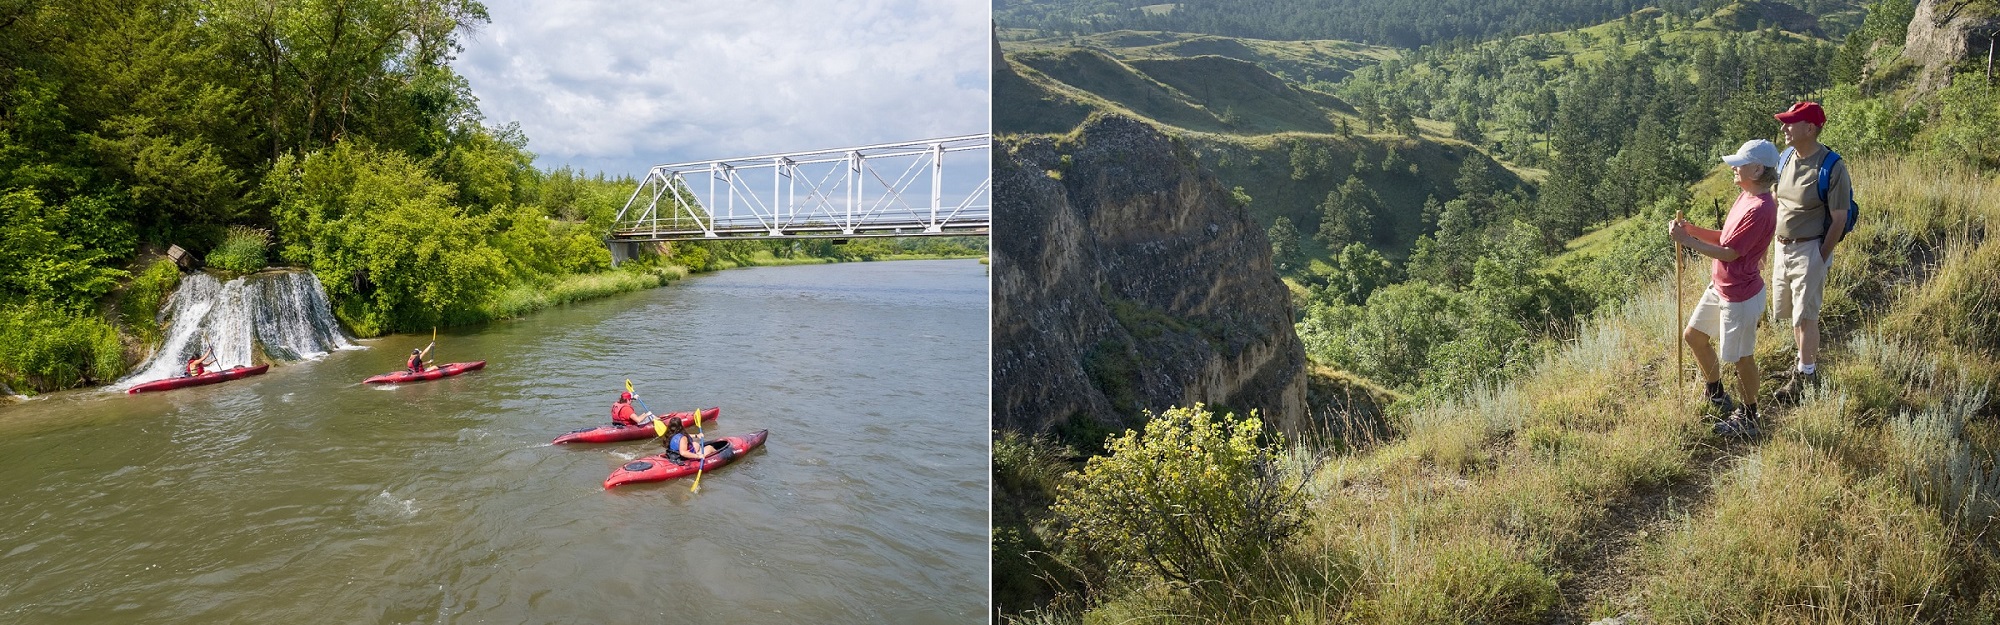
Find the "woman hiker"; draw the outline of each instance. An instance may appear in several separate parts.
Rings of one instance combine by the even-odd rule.
[[[1753,140],[1721,159],[1733,169],[1735,184],[1742,190],[1731,208],[1721,230],[1706,229],[1677,218],[1670,223],[1669,234],[1676,242],[1714,259],[1710,288],[1706,289],[1681,334],[1695,356],[1706,386],[1706,399],[1726,417],[1714,427],[1717,434],[1738,439],[1758,436],[1757,395],[1761,376],[1754,355],[1757,324],[1766,307],[1767,294],[1760,263],[1776,228],[1777,203],[1771,191],[1778,177],[1779,151],[1767,140]],[[1719,361],[1734,362],[1742,405],[1734,407],[1721,380]],[[1713,338],[1720,347],[1710,346]]]

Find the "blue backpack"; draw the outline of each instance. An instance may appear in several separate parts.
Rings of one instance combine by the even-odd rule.
[[[1827,147],[1827,155],[1822,161],[1818,169],[1817,187],[1819,199],[1826,205],[1830,183],[1831,168],[1841,160],[1841,155]],[[1847,215],[1844,230],[1840,233],[1842,237],[1853,232],[1858,219],[1858,201],[1854,199],[1855,193],[1850,188],[1850,204],[1847,209]],[[1781,157],[1780,171],[1788,169],[1789,162],[1795,154],[1795,149],[1788,146]],[[1823,229],[1827,236],[1834,235],[1831,231],[1831,207],[1827,207],[1828,211]]]

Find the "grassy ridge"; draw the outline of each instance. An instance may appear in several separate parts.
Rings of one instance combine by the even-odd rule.
[[[1477,613],[1518,616],[1497,621],[1536,622],[1547,617],[1551,589],[1577,568],[1557,555],[1587,547],[1582,539],[1613,510],[1663,484],[1696,476],[1699,450],[1719,444],[1678,395],[1688,390],[1659,382],[1670,365],[1671,300],[1661,287],[1589,332],[1527,379],[1455,403],[1413,411],[1405,439],[1375,452],[1337,462],[1320,476],[1338,496],[1328,498],[1324,541],[1368,554],[1362,603],[1387,622],[1420,622],[1444,615],[1469,586]],[[1826,359],[1837,383],[1790,415],[1779,416],[1769,442],[1749,448],[1717,480],[1714,508],[1696,511],[1683,528],[1646,547],[1645,611],[1667,623],[1778,614],[1780,621],[1822,619],[1829,608],[1862,621],[1977,611],[1977,597],[1954,596],[1949,590],[1986,576],[1991,563],[1955,557],[1992,546],[1955,508],[1965,501],[1992,501],[1988,485],[1970,475],[1991,464],[1994,437],[1963,426],[1993,380],[1989,367],[1933,380],[1893,373],[1894,347],[1832,349]],[[1827,319],[1834,336],[1913,315],[1937,322],[1899,333],[1907,340],[1935,344],[1943,327],[1960,328],[2000,303],[1991,290],[1965,288],[2000,271],[2000,256],[1971,250],[1999,249],[1965,225],[2000,217],[2000,179],[1959,172],[1939,173],[1895,162],[1856,160],[1855,172],[1883,202],[1836,259],[1829,299],[1851,316]],[[1851,305],[1856,283],[1905,264],[1900,257],[1913,249],[1932,249],[1945,258],[1935,280],[1907,280],[1883,293],[1893,302],[1882,317]],[[1884,375],[1898,381],[1888,396],[1927,398],[1914,405],[1870,411],[1854,396],[1868,387],[1841,383]],[[1790,360],[1788,329],[1766,324],[1760,331],[1759,359],[1768,371]],[[1903,352],[1903,362],[1990,362],[1992,352],[1973,353]],[[1482,549],[1509,563],[1466,581],[1439,574],[1469,566]],[[1957,298],[1961,305],[1937,312],[1939,298]],[[1692,274],[1682,293],[1696,293],[1701,277]],[[1936,451],[1959,449],[1959,459]]]
[[[1870,183],[1869,219],[1836,253],[1829,286],[1824,387],[1795,409],[1766,408],[1767,439],[1737,444],[1714,437],[1696,407],[1694,381],[1674,382],[1676,311],[1670,280],[1658,280],[1516,381],[1447,401],[1395,409],[1399,440],[1330,460],[1313,475],[1315,526],[1286,558],[1272,560],[1295,580],[1338,579],[1340,583],[1301,583],[1278,610],[1298,623],[1575,622],[1635,612],[1662,624],[1732,621],[1791,622],[1982,621],[2000,614],[2000,589],[1990,582],[2000,570],[1991,523],[2000,506],[2000,413],[1987,398],[2000,373],[2000,244],[1985,233],[2000,213],[2000,176],[1858,157],[1853,172]],[[1122,593],[1093,608],[1085,620],[1139,618],[1164,622],[1211,622],[1169,586],[1153,585]],[[1766,371],[1781,370],[1792,358],[1788,327],[1765,323],[1756,357]],[[1681,289],[1685,315],[1707,275],[1690,270]]]

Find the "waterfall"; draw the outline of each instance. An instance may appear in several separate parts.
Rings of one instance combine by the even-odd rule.
[[[357,348],[334,319],[323,286],[311,272],[264,272],[223,283],[205,272],[186,276],[163,308],[162,317],[169,319],[161,346],[151,357],[113,387],[123,389],[135,384],[179,375],[187,360],[202,354],[205,345],[214,351],[211,370],[253,365],[254,354],[260,346],[265,357],[273,361],[292,361],[319,358],[334,350]]]

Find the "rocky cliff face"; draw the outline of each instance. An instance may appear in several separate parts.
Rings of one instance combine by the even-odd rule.
[[[1921,0],[1908,27],[1902,55],[1922,66],[1917,88],[1923,92],[1932,92],[1949,85],[1954,66],[1962,61],[1975,58],[1983,61],[1987,58],[1995,31],[2000,29],[2000,16],[1983,14],[1975,7],[1947,15],[1940,13],[1941,5],[1953,4],[1937,0]]]
[[[994,402],[996,427],[1033,432],[1090,423],[1121,428],[1138,424],[1141,411],[1202,402],[1241,411],[1255,409],[1282,432],[1299,432],[1305,424],[1306,365],[1303,350],[1293,331],[1289,293],[1273,271],[1269,245],[1263,233],[1210,174],[1200,169],[1191,153],[1148,125],[1122,117],[1101,117],[1065,139],[1037,138],[1001,142],[994,153]]]

